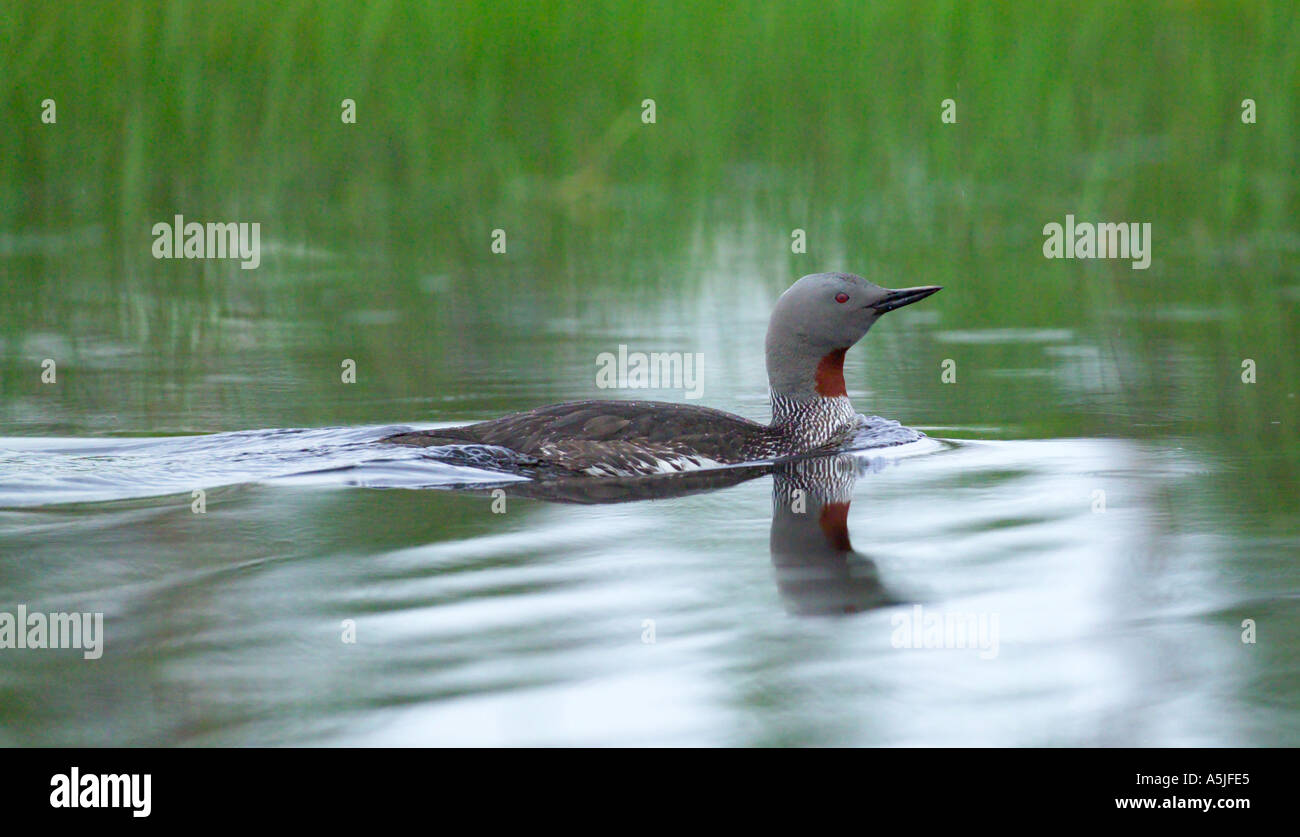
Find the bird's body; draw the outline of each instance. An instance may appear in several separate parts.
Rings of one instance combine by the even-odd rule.
[[[779,299],[769,326],[766,345],[773,418],[767,425],[711,408],[653,401],[582,401],[551,405],[462,427],[396,434],[381,441],[414,446],[485,445],[506,449],[570,473],[597,476],[625,476],[668,473],[794,457],[830,448],[851,434],[859,418],[847,396],[842,371],[844,353],[864,335],[879,314],[931,295],[938,287],[889,291],[850,274],[815,274],[799,280]]]
[[[547,463],[558,464],[570,470],[594,476],[623,476],[679,472],[703,468],[777,459],[796,450],[809,451],[836,440],[839,430],[847,430],[852,424],[825,422],[826,438],[801,444],[795,437],[796,426],[767,425],[708,407],[653,401],[582,401],[551,405],[463,427],[390,435],[385,441],[424,447],[461,444],[478,444],[505,448]],[[845,398],[843,408],[851,410]]]

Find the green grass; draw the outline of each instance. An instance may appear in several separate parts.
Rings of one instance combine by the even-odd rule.
[[[921,391],[937,424],[1019,425],[1036,434],[1107,433],[1141,436],[1181,432],[1253,450],[1286,450],[1282,473],[1300,473],[1295,444],[1296,337],[1300,17],[1294,4],[1176,2],[863,4],[840,2],[757,4],[738,10],[632,3],[373,4],[217,3],[19,3],[0,16],[0,234],[0,396],[34,397],[27,370],[45,335],[63,335],[75,349],[98,333],[142,352],[142,364],[184,392],[225,363],[266,363],[284,380],[309,386],[337,340],[387,371],[373,406],[336,406],[323,417],[359,421],[450,380],[435,361],[470,348],[488,361],[503,351],[483,328],[504,286],[524,319],[542,298],[581,317],[585,277],[625,288],[626,297],[691,295],[714,242],[728,240],[747,258],[736,266],[773,295],[802,271],[847,267],[889,283],[945,283],[940,328],[1070,328],[1124,360],[1116,389],[1044,411],[1044,393],[1029,381],[1000,384],[985,397],[935,384]],[[229,265],[153,261],[148,227],[178,211],[196,219],[260,220],[274,250],[253,279]],[[1041,226],[1068,213],[1092,219],[1151,221],[1155,231],[1153,268],[1139,273],[1124,263],[1045,262]],[[208,420],[256,422],[265,395],[230,387]],[[1039,347],[1008,345],[971,352],[996,368],[1052,364]],[[394,330],[347,325],[343,315],[367,307],[403,312]],[[493,261],[486,238],[495,226],[510,230],[511,258]],[[427,305],[428,277],[454,276],[448,300]],[[1248,390],[1235,378],[1243,356],[1259,362],[1260,382]],[[231,345],[263,345],[275,360],[229,359]],[[66,420],[122,395],[107,382]],[[791,228],[808,229],[809,254],[789,253]],[[958,125],[940,124],[940,101],[957,100]],[[38,121],[43,98],[57,100],[58,125]],[[658,123],[640,124],[640,101],[656,99]],[[358,124],[340,123],[341,99],[357,101]],[[1258,102],[1258,124],[1241,124],[1240,101]],[[146,384],[133,396],[143,403],[171,397]],[[1195,323],[1175,315],[1199,308],[1223,313]],[[927,342],[924,369],[952,349]],[[537,345],[538,361],[556,362],[563,348]]]

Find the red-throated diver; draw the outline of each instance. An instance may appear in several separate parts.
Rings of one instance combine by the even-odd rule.
[[[505,448],[550,467],[579,474],[614,476],[679,472],[704,467],[789,458],[833,447],[853,433],[858,417],[847,396],[842,370],[845,353],[865,335],[880,315],[925,298],[941,289],[936,285],[894,290],[882,288],[854,274],[822,273],[803,276],[777,300],[766,335],[766,363],[771,394],[772,422],[766,425],[715,409],[675,403],[640,401],[582,401],[552,405],[462,427],[400,433],[380,441],[414,446],[483,445]]]

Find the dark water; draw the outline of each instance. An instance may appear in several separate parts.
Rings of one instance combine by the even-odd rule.
[[[1292,4],[907,5],[781,4],[750,15],[612,4],[599,15],[544,2],[537,21],[471,4],[376,4],[365,14],[209,4],[19,5],[3,24],[0,153],[0,611],[103,613],[104,654],[0,647],[0,744],[695,744],[1300,745],[1299,179],[1300,21]],[[928,439],[789,469],[755,469],[665,491],[636,484],[537,491],[372,442],[397,426],[456,424],[559,401],[613,397],[682,400],[767,419],[762,339],[773,300],[800,274],[850,270],[888,287],[943,284],[944,292],[885,317],[846,359],[846,385],[858,411],[924,430]],[[261,264],[152,258],[150,227],[174,216],[261,223]],[[1044,224],[1079,220],[1152,223],[1152,263],[1044,259]],[[598,388],[597,357],[620,348],[701,355],[701,392]],[[357,124],[339,122],[342,97],[357,99]],[[39,121],[44,98],[58,100],[58,123]],[[959,121],[940,122],[940,101],[952,96]],[[657,98],[658,122],[640,121],[645,97]],[[507,253],[490,251],[493,229],[507,231]],[[1258,121],[1241,121],[1243,98],[1258,102]]]

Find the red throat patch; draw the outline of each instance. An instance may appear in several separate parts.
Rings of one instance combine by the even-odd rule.
[[[852,550],[847,525],[849,503],[828,503],[822,509],[819,520],[820,527],[827,540],[834,549],[846,552]]]
[[[816,370],[815,383],[816,393],[827,398],[847,395],[843,374],[843,363],[847,349],[838,349],[827,354],[820,361]]]

